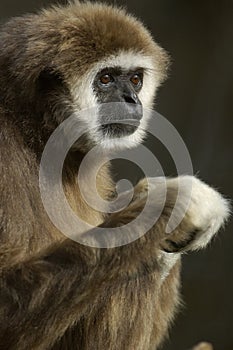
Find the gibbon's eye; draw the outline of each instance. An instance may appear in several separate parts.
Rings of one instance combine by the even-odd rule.
[[[130,78],[132,79],[130,79],[134,86],[138,88],[142,86],[142,76],[139,74],[135,74]]]
[[[113,77],[109,74],[105,74],[100,77],[100,82],[104,85],[106,85],[114,81]]]

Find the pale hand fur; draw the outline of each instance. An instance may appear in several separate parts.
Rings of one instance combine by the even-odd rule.
[[[204,248],[210,241],[213,236],[220,228],[228,217],[229,215],[229,205],[227,200],[217,191],[197,178],[192,176],[181,176],[174,179],[170,179],[166,182],[168,187],[175,187],[180,186],[181,195],[180,199],[183,201],[179,204],[189,201],[189,204],[187,210],[187,214],[190,218],[191,222],[198,232],[194,241],[189,245],[189,250],[194,250]],[[189,192],[191,185],[191,193]],[[190,196],[190,200],[186,196]]]

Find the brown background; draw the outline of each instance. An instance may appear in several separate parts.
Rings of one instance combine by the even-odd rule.
[[[232,151],[233,127],[233,1],[163,0],[144,0],[112,1],[107,3],[125,4],[129,10],[142,19],[159,43],[171,54],[173,61],[170,77],[160,91],[157,101],[157,110],[173,123],[185,141],[191,155],[195,172],[204,180],[220,189],[229,198],[233,198],[233,166]],[[233,350],[233,277],[232,273],[233,263],[233,226],[231,222],[206,251],[192,254],[183,258],[183,292],[185,307],[177,319],[169,340],[164,347],[165,350],[186,350],[199,341],[204,340],[212,341],[216,350]],[[23,0],[1,0],[0,7],[0,16],[3,21],[11,16],[34,10],[55,1]],[[152,148],[162,165],[166,175],[174,175],[174,168],[168,154],[163,147],[150,140],[146,144]],[[135,178],[135,169],[127,168],[127,174],[124,174],[124,168],[120,162],[121,170],[118,175],[128,175]]]

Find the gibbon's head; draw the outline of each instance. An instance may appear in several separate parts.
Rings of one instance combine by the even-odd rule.
[[[36,120],[38,130],[38,123],[51,131],[72,114],[76,114],[80,128],[84,131],[89,144],[102,142],[106,147],[131,147],[142,140],[149,115],[143,110],[152,108],[155,94],[157,88],[165,78],[168,65],[168,57],[164,50],[154,42],[150,34],[141,23],[122,9],[97,3],[86,2],[84,3],[76,2],[65,6],[58,6],[43,10],[38,14],[27,15],[13,19],[2,27],[0,38],[1,49],[0,56],[0,86],[1,100],[11,108],[20,111]],[[78,113],[90,107],[96,113]]]

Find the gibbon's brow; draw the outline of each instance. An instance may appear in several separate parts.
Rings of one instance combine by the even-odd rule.
[[[100,76],[105,74],[109,74],[120,75],[126,74],[128,75],[133,74],[138,72],[139,73],[143,73],[145,69],[146,68],[138,67],[134,69],[122,69],[122,67],[118,66],[113,67],[109,66],[111,67],[106,67],[98,72],[97,75]]]

